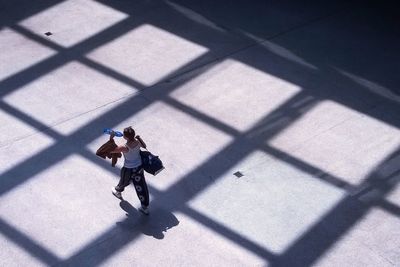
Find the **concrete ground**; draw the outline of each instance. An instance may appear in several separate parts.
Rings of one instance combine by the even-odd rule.
[[[308,1],[307,5],[294,1],[230,1],[74,0],[56,1],[1,0],[0,13],[0,266],[400,266],[400,59],[399,22],[393,5],[389,2]],[[95,151],[108,137],[101,132],[105,126],[120,130],[129,125],[133,126],[146,142],[150,150],[161,157],[167,169],[156,176],[146,175],[151,195],[151,216],[145,217],[138,212],[139,203],[132,186],[124,190],[124,202],[114,198],[109,190],[117,183],[121,159],[114,169],[109,162],[94,155]]]

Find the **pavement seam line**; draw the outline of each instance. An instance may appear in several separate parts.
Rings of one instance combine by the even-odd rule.
[[[50,129],[56,132],[54,129],[55,127],[67,122],[83,116],[90,113],[103,108],[109,105],[119,102],[123,100],[127,97],[137,94],[137,92],[135,92],[128,95],[106,103],[89,110],[83,112],[62,120],[56,121],[48,126],[46,126],[42,128],[40,128],[33,132],[29,134],[10,140],[6,143],[2,145],[0,145],[0,149],[4,147],[9,146],[8,142],[17,142],[25,139],[35,135],[39,133],[44,133],[45,131]],[[137,96],[140,97],[144,99],[149,103],[149,99],[140,95]],[[61,138],[64,135],[60,134],[59,134]]]
[[[359,241],[361,244],[362,245],[372,252],[374,254],[386,261],[393,266],[396,266],[394,262],[393,262],[389,259],[381,254],[380,252],[375,250],[368,245],[368,243],[364,243],[366,242],[362,239],[363,240]]]
[[[266,38],[262,40],[255,41],[251,38],[241,33],[231,29],[223,25],[218,24],[226,29],[230,32],[236,35],[240,35],[240,37],[249,39],[254,42],[245,46],[232,51],[226,54],[221,56],[217,56],[216,58],[187,70],[178,74],[174,76],[167,77],[161,80],[160,83],[166,82],[168,79],[173,81],[180,78],[180,77],[195,71],[209,65],[211,65],[224,60],[234,55],[257,46],[264,43],[272,40],[286,34],[297,30],[303,28],[312,24],[334,16],[344,12],[351,8],[350,6],[346,6],[331,13],[323,16],[312,19],[300,24],[287,29],[275,34],[271,35]]]
[[[372,105],[363,113],[358,115],[361,117],[352,117],[350,116],[342,121],[337,123],[326,129],[308,138],[302,142],[302,143],[295,147],[287,151],[289,153],[298,151],[303,146],[310,142],[310,140],[311,140],[343,124],[350,121],[364,117],[368,116],[369,117],[367,113],[372,111],[378,108],[378,106],[376,105]]]
[[[336,15],[346,11],[350,7],[345,7],[331,13],[305,22],[301,24],[285,30],[270,36],[263,40],[255,42],[246,46],[239,48],[231,52],[221,56],[215,58],[209,61],[189,69],[173,76],[168,76],[151,86],[144,88],[139,89],[135,92],[131,94],[126,95],[117,99],[106,103],[90,110],[81,113],[64,120],[58,121],[52,124],[48,127],[41,129],[30,134],[14,140],[11,140],[12,142],[19,141],[34,135],[38,133],[43,132],[56,126],[69,121],[80,117],[89,113],[100,109],[108,105],[115,103],[133,95],[143,91],[167,82],[176,80],[196,71],[204,67],[215,64],[228,58],[234,55],[242,52],[279,37],[288,33],[292,32],[310,25],[314,23]],[[235,34],[244,35],[234,31],[229,28],[224,27],[229,31]],[[142,95],[137,95],[149,102],[151,100],[146,97]],[[244,37],[249,38],[248,35]],[[0,147],[1,149],[4,145]]]

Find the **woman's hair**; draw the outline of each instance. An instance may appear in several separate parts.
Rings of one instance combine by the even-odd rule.
[[[126,128],[123,131],[123,135],[128,138],[129,141],[134,140],[134,139],[136,135],[134,129],[130,126]]]

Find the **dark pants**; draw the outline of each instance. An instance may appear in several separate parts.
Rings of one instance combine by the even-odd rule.
[[[134,187],[135,185],[135,190],[140,201],[142,205],[147,207],[149,204],[149,194],[147,185],[145,179],[144,175],[143,168],[140,167],[136,168],[130,168],[122,167],[120,176],[120,180],[118,184],[115,188],[116,190],[120,192],[124,191],[124,188],[129,185],[132,180]]]

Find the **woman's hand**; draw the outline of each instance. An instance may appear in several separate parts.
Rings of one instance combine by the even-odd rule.
[[[113,131],[111,131],[110,136],[110,140],[112,140],[115,136],[115,132]]]

